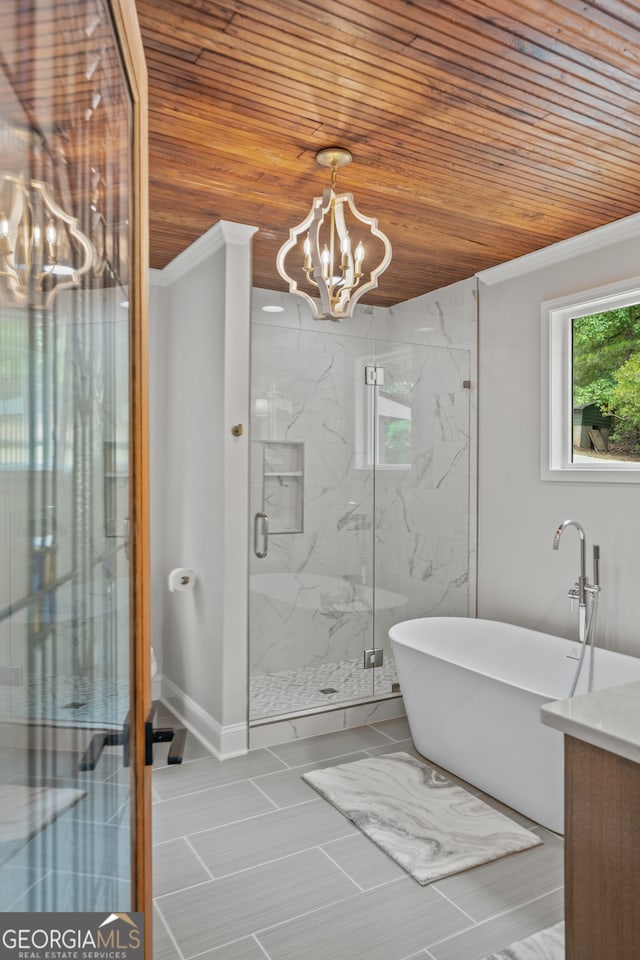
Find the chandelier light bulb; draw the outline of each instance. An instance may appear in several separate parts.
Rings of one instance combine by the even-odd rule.
[[[50,220],[47,225],[46,230],[46,237],[47,241],[50,246],[55,246],[57,242],[57,231],[54,223]]]
[[[5,257],[9,256],[14,252],[11,244],[9,221],[4,212],[0,213],[0,256]]]

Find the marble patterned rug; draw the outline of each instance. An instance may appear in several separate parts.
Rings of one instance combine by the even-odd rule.
[[[313,771],[304,775],[304,779],[338,809],[418,882],[424,885],[470,868],[540,844],[542,839],[405,752],[398,752]]]
[[[565,948],[564,923],[560,922],[525,939],[512,944],[500,952],[491,954],[486,960],[565,960]]]

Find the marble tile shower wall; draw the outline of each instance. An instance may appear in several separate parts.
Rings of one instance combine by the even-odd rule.
[[[387,646],[387,630],[396,620],[428,614],[468,614],[470,610],[475,539],[475,518],[471,492],[475,487],[474,391],[463,388],[463,380],[475,381],[476,308],[475,281],[467,281],[391,309],[359,308],[354,319],[339,323],[311,320],[305,306],[289,295],[254,289],[252,320],[251,510],[269,513],[272,524],[268,554],[263,560],[250,553],[250,670],[252,676],[361,657],[364,646]],[[370,444],[373,388],[364,385],[364,366],[374,359],[411,384],[412,429],[410,467],[377,467],[374,482]],[[266,303],[283,305],[284,312],[269,315],[260,310]],[[276,531],[303,520],[302,532],[280,534]],[[374,625],[371,609],[375,549],[376,613]],[[281,475],[277,475],[277,456],[285,461]],[[293,450],[275,444],[303,445]]]

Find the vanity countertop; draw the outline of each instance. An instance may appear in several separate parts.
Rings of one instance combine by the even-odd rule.
[[[542,705],[541,710],[541,719],[543,723],[575,738],[640,764],[640,680],[630,683],[605,689]]]

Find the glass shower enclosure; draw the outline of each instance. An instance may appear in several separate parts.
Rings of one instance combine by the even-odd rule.
[[[469,351],[351,335],[346,325],[326,323],[307,330],[256,319],[252,326],[251,452],[250,479],[251,533],[249,583],[249,696],[251,725],[399,695],[399,688],[387,631],[396,622],[416,616],[468,613],[469,521]]]

